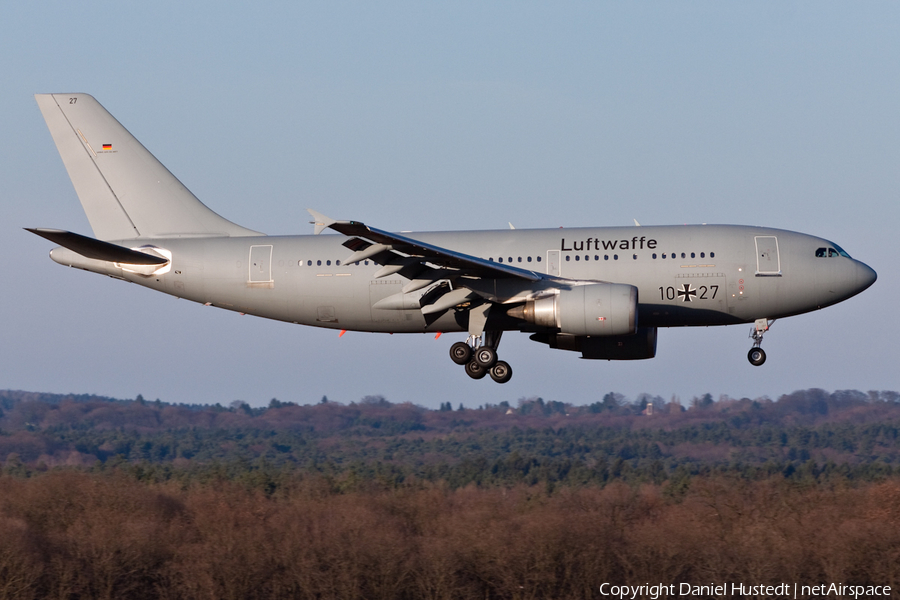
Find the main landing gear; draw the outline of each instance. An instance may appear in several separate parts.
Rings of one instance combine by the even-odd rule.
[[[775,322],[764,318],[756,320],[753,329],[751,329],[750,338],[754,341],[753,346],[748,353],[748,359],[751,364],[755,366],[761,366],[766,360],[766,353],[761,347],[763,335],[771,326]]]
[[[512,378],[512,370],[509,364],[504,361],[498,359],[497,350],[502,332],[484,332],[481,336],[470,335],[466,342],[458,342],[453,344],[450,349],[450,357],[456,364],[465,365],[465,371],[472,379],[481,379],[489,374],[493,380],[499,383],[506,383]]]

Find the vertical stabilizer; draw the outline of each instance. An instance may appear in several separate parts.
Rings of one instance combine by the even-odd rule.
[[[39,94],[35,97],[96,237],[102,240],[114,240],[134,238],[233,236],[262,235],[230,222],[206,207],[113,117],[90,94]]]

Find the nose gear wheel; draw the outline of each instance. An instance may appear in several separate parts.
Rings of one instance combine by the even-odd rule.
[[[761,366],[765,362],[766,358],[766,353],[762,348],[757,347],[751,349],[748,353],[748,359],[751,364],[755,366]]]

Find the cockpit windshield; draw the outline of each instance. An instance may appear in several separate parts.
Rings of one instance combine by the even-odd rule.
[[[815,257],[834,257],[841,256],[847,258],[851,258],[848,253],[836,244],[829,242],[831,245],[831,247],[823,247],[816,250]]]

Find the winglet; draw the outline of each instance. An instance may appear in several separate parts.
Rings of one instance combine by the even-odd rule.
[[[323,230],[336,223],[337,223],[337,220],[332,219],[312,209],[307,209],[307,210],[315,220],[309,223],[314,224],[314,234],[319,235]]]

